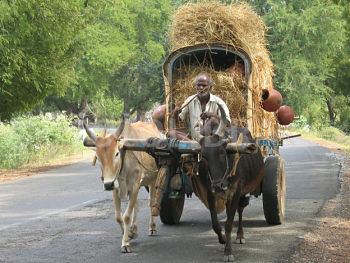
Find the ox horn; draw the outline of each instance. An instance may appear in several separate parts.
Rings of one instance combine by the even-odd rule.
[[[199,142],[202,137],[205,137],[199,133],[201,132],[196,131],[192,125],[190,124],[186,125],[188,126],[189,131],[192,138],[198,142]]]
[[[117,138],[119,137],[124,129],[125,125],[125,118],[123,114],[122,116],[122,121],[117,129],[114,134]]]
[[[97,137],[93,132],[88,126],[84,120],[83,122],[83,126],[87,133],[90,138],[95,142],[97,138]]]
[[[221,115],[221,117],[220,121],[219,126],[216,131],[215,134],[220,135],[218,136],[223,136],[226,128],[226,122],[227,124],[226,118],[226,114],[222,106],[218,103],[216,104],[218,105]]]

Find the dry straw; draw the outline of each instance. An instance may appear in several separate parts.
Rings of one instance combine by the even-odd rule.
[[[222,71],[215,71],[210,62],[193,69],[185,65],[181,66],[181,72],[176,73],[178,78],[170,92],[174,93],[176,104],[181,104],[187,96],[195,92],[193,84],[194,77],[199,73],[204,71],[209,72],[214,79],[216,83],[213,93],[224,99],[228,105],[230,110],[232,119],[237,119],[241,126],[247,119],[246,113],[247,107],[251,107],[253,113],[251,119],[252,124],[251,131],[254,137],[278,137],[277,130],[277,126],[274,114],[265,111],[260,107],[262,90],[272,88],[273,66],[266,48],[265,32],[266,28],[260,17],[253,11],[249,5],[244,3],[227,5],[216,1],[209,2],[190,3],[181,7],[173,14],[172,21],[168,34],[170,53],[182,48],[192,46],[198,44],[204,44],[219,43],[226,44],[238,49],[245,51],[250,58],[252,63],[251,75],[247,84],[240,76]],[[252,103],[247,105],[245,89],[249,89],[252,95]]]

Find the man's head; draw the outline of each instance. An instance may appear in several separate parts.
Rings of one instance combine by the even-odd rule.
[[[209,98],[210,92],[214,82],[213,83],[213,79],[206,73],[201,73],[195,78],[195,82],[196,90],[199,95],[197,96],[201,99],[202,98]]]

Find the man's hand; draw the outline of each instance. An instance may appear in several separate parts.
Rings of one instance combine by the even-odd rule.
[[[174,111],[173,112],[175,120],[178,121],[179,119],[179,114],[181,113],[181,109],[179,107],[175,107]]]
[[[217,115],[213,113],[207,112],[202,112],[200,116],[201,119],[204,120],[205,120],[212,117],[217,118],[215,119],[219,119],[221,118]]]

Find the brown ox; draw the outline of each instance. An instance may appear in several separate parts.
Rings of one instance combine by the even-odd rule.
[[[213,229],[217,235],[220,243],[225,244],[224,255],[224,261],[228,261],[232,262],[234,259],[232,252],[231,241],[231,234],[235,213],[238,209],[239,221],[237,232],[236,242],[241,244],[245,243],[243,232],[242,215],[244,207],[248,205],[250,199],[244,196],[249,193],[257,196],[260,192],[260,187],[264,172],[264,164],[262,155],[259,148],[257,154],[244,154],[240,156],[236,153],[230,153],[230,141],[249,143],[252,151],[257,147],[248,129],[235,126],[225,129],[224,121],[226,119],[224,110],[219,106],[221,113],[221,121],[216,133],[204,136],[193,129],[191,132],[193,138],[197,139],[201,146],[201,160],[199,163],[199,177],[201,184],[206,188],[206,195],[203,202],[207,203],[210,211]],[[225,224],[225,233],[223,236],[217,215],[218,211],[220,212],[226,208],[227,218]]]
[[[131,124],[123,119],[121,124],[115,133],[108,136],[98,137],[84,124],[84,127],[90,139],[87,138],[88,143],[84,142],[85,145],[89,144],[96,147],[96,155],[99,161],[102,172],[102,177],[105,190],[112,191],[114,203],[116,220],[120,225],[123,236],[121,250],[124,254],[131,252],[130,247],[130,239],[137,238],[137,221],[138,203],[137,199],[140,186],[148,186],[150,194],[149,201],[149,205],[151,209],[154,201],[155,186],[155,182],[157,174],[157,167],[154,158],[144,152],[126,151],[122,150],[120,138],[127,138],[146,139],[150,137],[160,137],[159,131],[154,123],[137,122]],[[156,227],[152,214],[149,223],[149,235],[157,235]],[[121,212],[121,199],[129,196],[129,202],[123,216]],[[134,211],[130,228],[129,225],[132,211]]]

